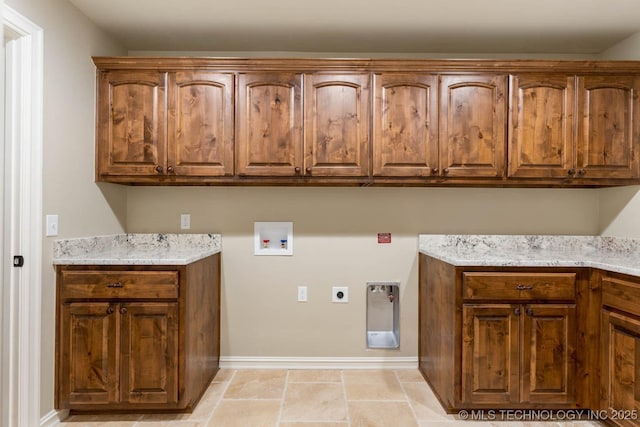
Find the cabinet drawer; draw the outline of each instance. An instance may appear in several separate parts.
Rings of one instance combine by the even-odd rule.
[[[575,291],[576,273],[521,273],[473,272],[464,272],[463,277],[463,295],[464,299],[481,300],[570,300],[575,299]]]
[[[154,299],[158,298],[165,299],[178,299],[179,272],[175,271],[62,271],[61,299],[80,298],[99,298]]]
[[[606,276],[602,278],[602,305],[615,308],[640,316],[640,283],[639,283]]]

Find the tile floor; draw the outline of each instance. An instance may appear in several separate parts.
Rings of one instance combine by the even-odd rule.
[[[73,416],[61,423],[63,427],[264,427],[503,427],[592,427],[600,424],[587,422],[524,422],[504,421],[498,422],[462,421],[456,416],[447,414],[443,411],[429,387],[417,370],[220,370],[192,414],[163,414],[96,416]]]

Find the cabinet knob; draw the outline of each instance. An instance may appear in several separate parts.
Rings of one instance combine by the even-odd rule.
[[[120,309],[120,313],[124,315],[125,313],[126,315],[128,311],[126,307],[121,307]]]
[[[114,308],[111,306],[109,306],[106,311],[107,314],[112,314],[114,312]]]
[[[572,177],[576,174],[575,168],[574,170],[573,168],[568,170],[568,175]]]
[[[444,173],[442,174],[448,174],[449,172],[449,168],[444,168],[442,172]]]
[[[586,170],[583,168],[582,168],[578,170],[578,176],[584,176],[586,174]]]
[[[301,170],[301,168],[299,167],[295,167],[294,170],[296,174],[300,174]]]
[[[311,167],[307,167],[305,170],[305,171],[307,175],[311,175],[312,171],[312,168]]]
[[[518,316],[520,316],[521,312],[521,309],[518,307],[514,309],[514,314]]]
[[[167,173],[173,173],[174,171],[174,167],[170,165],[167,168]]]
[[[432,168],[431,171],[432,175],[437,175],[439,169],[437,168]]]
[[[533,310],[530,307],[526,309],[526,314],[529,316],[533,316],[534,314]]]
[[[155,169],[157,173],[161,174],[162,172],[163,174],[163,167],[161,165],[157,165]]]

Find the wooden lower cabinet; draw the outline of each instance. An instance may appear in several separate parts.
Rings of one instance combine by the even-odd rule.
[[[636,426],[640,424],[640,278],[606,273],[602,279],[602,307],[601,319],[602,325],[600,410],[607,412],[609,424],[623,426]]]
[[[592,378],[596,376],[597,366],[586,345],[596,331],[587,331],[578,327],[578,320],[587,319],[592,297],[587,273],[580,270],[559,268],[457,267],[421,254],[420,260],[419,309],[419,368],[445,409],[452,414],[462,409],[568,409],[593,407],[588,390],[593,389]]]
[[[58,303],[56,353],[56,408],[78,411],[129,410],[167,410],[190,411],[200,398],[218,369],[219,353],[219,306],[220,302],[219,255],[214,255],[188,265],[171,267],[143,266],[58,266]]]
[[[462,400],[469,403],[492,404],[547,403],[573,403],[575,396],[574,390],[576,333],[575,328],[575,306],[571,304],[533,304],[529,305],[511,304],[463,305],[462,356]]]

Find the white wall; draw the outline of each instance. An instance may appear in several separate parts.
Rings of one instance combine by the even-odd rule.
[[[601,212],[599,230],[602,235],[624,237],[631,237],[640,238],[640,186],[629,186],[631,187],[608,188],[599,190]],[[615,45],[601,54],[602,59],[615,60],[640,60],[640,32]],[[640,152],[636,152],[635,156],[640,156]]]
[[[222,232],[222,356],[321,356],[326,357],[417,356],[417,234],[422,233],[553,234],[596,234],[598,230],[598,193],[590,189],[379,188],[264,187],[130,187],[127,194],[127,229],[131,232],[179,232],[179,215],[184,212],[192,215],[192,232]],[[397,280],[401,282],[401,347],[399,351],[367,350],[365,343],[365,283],[373,280]],[[294,255],[290,257],[261,257],[253,255],[253,221],[294,221]],[[347,305],[330,303],[331,286],[350,286],[350,301]],[[296,289],[299,284],[309,286],[309,302],[296,303]],[[392,232],[392,244],[377,245],[378,232]]]
[[[102,32],[66,0],[5,0],[7,4],[44,29],[44,163],[43,208],[45,214],[59,214],[59,238],[123,232],[125,226],[126,204],[126,188],[110,185],[97,186],[93,181],[94,149],[95,70],[91,59],[91,55],[108,55],[125,54],[124,50],[107,35]],[[52,238],[43,238],[42,317],[41,416],[50,412],[53,408],[55,297],[55,277],[52,265]]]

